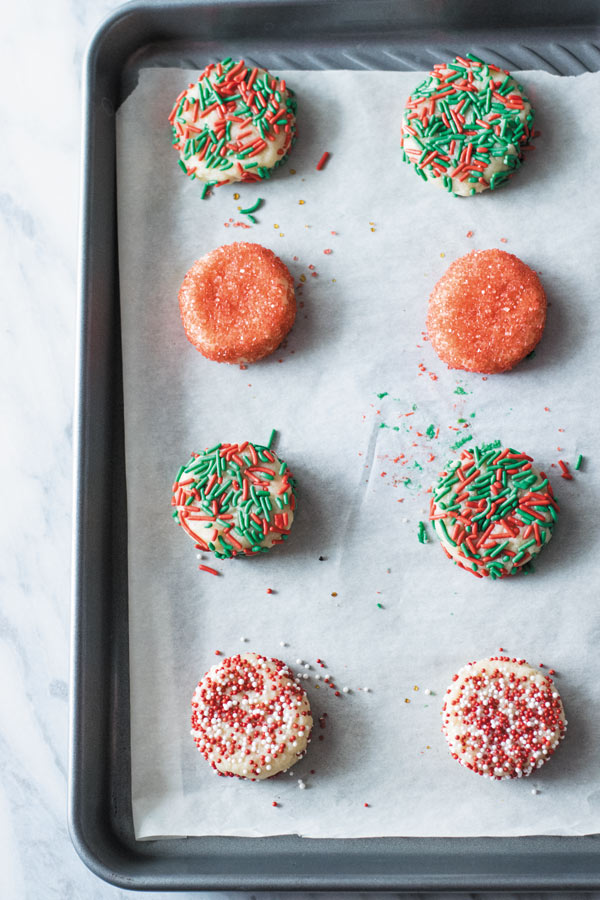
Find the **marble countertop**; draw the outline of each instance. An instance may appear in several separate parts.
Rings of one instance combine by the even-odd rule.
[[[71,844],[66,823],[72,475],[72,434],[81,104],[81,68],[85,47],[101,20],[121,4],[107,0],[56,0],[52,3],[33,0],[27,4],[15,3],[4,9],[0,53],[3,139],[0,145],[2,188],[0,193],[3,306],[0,395],[8,434],[0,443],[4,501],[1,513],[2,544],[0,628],[0,762],[2,773],[0,800],[0,895],[4,899],[126,898],[134,895],[101,882],[81,863]],[[42,149],[24,134],[22,104],[14,101],[24,96],[35,99],[35,132],[44,136]]]

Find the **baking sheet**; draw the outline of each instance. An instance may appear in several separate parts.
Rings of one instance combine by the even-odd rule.
[[[583,122],[581,110],[596,108],[600,83],[594,74],[562,79],[542,73],[523,73],[542,134],[522,173],[497,194],[460,201],[421,183],[400,161],[397,132],[404,100],[420,73],[318,72],[283,73],[298,94],[300,138],[287,167],[265,185],[222,188],[204,202],[198,186],[182,177],[164,124],[174,98],[195,72],[148,69],[118,115],[119,250],[123,333],[129,547],[133,808],[136,837],[213,834],[263,835],[293,832],[310,837],[579,834],[599,831],[596,656],[595,563],[597,480],[592,453],[597,429],[588,409],[598,333],[596,304],[598,213],[586,207],[596,188],[594,123]],[[427,489],[459,440],[472,436],[472,443],[496,438],[531,453],[551,474],[562,506],[562,521],[532,576],[482,583],[451,565],[434,543],[422,547],[415,536],[427,504]],[[304,675],[316,718],[329,714],[294,773],[258,784],[219,779],[195,751],[187,722],[194,683],[214,661],[216,648],[226,655],[248,648],[283,658]],[[491,654],[499,648],[555,668],[569,720],[569,734],[553,762],[531,779],[502,785],[477,778],[451,761],[439,729],[443,693],[453,672],[467,660]],[[169,502],[173,476],[192,450],[223,440],[266,440],[273,426],[280,432],[277,448],[300,480],[299,512],[288,545],[258,559],[221,562],[219,578],[197,572],[194,545],[171,522]],[[511,374],[487,378],[446,370],[422,338],[428,293],[451,260],[477,246],[513,251],[539,271],[551,303],[546,333],[535,355]],[[284,350],[245,370],[206,361],[185,341],[176,299],[180,281],[195,257],[235,239],[258,241],[279,253],[301,285],[299,317]],[[587,455],[575,481],[562,483],[553,462]],[[245,219],[237,210],[260,196],[266,201],[252,230],[234,224]],[[314,677],[317,673],[335,680],[340,696]],[[322,173],[314,168],[324,149],[332,155]]]

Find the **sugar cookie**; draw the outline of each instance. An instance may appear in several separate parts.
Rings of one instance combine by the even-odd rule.
[[[225,659],[211,668],[197,685],[192,701],[191,733],[198,749],[218,774],[262,781],[288,769],[305,754],[313,723],[307,694],[284,662],[250,652]]]
[[[527,776],[547,761],[565,735],[567,724],[561,699],[551,678],[528,665],[525,660],[499,656],[466,664],[454,677],[445,697],[442,728],[454,759],[477,774],[497,780]]]
[[[240,444],[219,444],[205,451],[193,454],[187,464],[181,468],[173,485],[172,504],[175,508],[173,515],[176,521],[201,549],[212,552],[219,559],[267,552],[273,545],[281,543],[287,539],[293,522],[296,503],[295,480],[284,462],[269,448],[261,445],[245,442]]]
[[[284,263],[269,249],[258,244],[241,242],[219,247],[195,262],[186,274],[179,292],[180,312],[188,340],[206,357],[219,362],[242,364],[254,362],[272,353],[281,343],[292,327],[297,313],[293,279]]]
[[[440,359],[451,368],[490,374],[510,370],[533,350],[541,339],[545,324],[547,304],[545,292],[536,273],[514,255],[498,249],[471,252],[453,262],[436,285],[430,297],[427,321],[427,329],[433,347]]]
[[[173,145],[179,153],[179,165],[187,175],[204,183],[204,194],[209,187],[242,181],[249,182],[269,178],[273,170],[284,162],[296,136],[296,103],[293,92],[287,88],[285,81],[275,77],[262,68],[248,67],[243,60],[235,61],[228,57],[216,64],[210,64],[177,98],[169,117],[173,135]]]
[[[486,576],[497,579],[514,574],[537,555],[552,536],[559,508],[546,475],[533,467],[531,457],[511,449],[489,445],[462,451],[460,458],[450,463],[433,489],[429,518],[447,556],[463,568],[479,577]]]
[[[424,181],[432,181],[455,195],[468,196],[501,186],[519,168],[523,159],[523,149],[531,140],[534,114],[531,105],[522,88],[507,71],[486,63],[468,53],[466,58],[457,57],[452,63],[436,65],[410,96],[403,114],[401,143],[404,158]]]

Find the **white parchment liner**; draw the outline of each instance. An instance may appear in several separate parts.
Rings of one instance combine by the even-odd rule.
[[[118,112],[118,213],[126,420],[133,811],[137,838],[174,835],[266,835],[293,832],[309,837],[578,834],[600,831],[600,711],[598,579],[598,418],[594,410],[598,382],[600,209],[598,203],[599,75],[562,78],[538,72],[522,73],[542,133],[522,172],[498,192],[460,200],[423,183],[400,161],[399,124],[404,100],[421,75],[389,72],[285,72],[299,100],[299,140],[287,165],[268,183],[220,188],[206,202],[178,167],[166,119],[174,98],[195,72],[145,69],[138,87]],[[531,455],[551,476],[563,510],[554,538],[540,557],[536,573],[495,583],[475,579],[448,562],[438,544],[417,542],[417,522],[425,517],[429,488],[459,438],[471,436],[476,443],[496,438]],[[196,681],[215,661],[216,648],[226,655],[250,649],[282,658],[304,673],[316,720],[327,711],[326,728],[317,727],[307,756],[293,772],[259,784],[217,777],[196,751],[189,733],[189,703]],[[555,669],[569,720],[568,735],[551,763],[528,780],[494,784],[461,768],[451,759],[440,731],[440,709],[451,675],[466,661],[489,655],[500,648]],[[298,515],[288,544],[261,558],[218,563],[219,578],[198,572],[194,545],[171,520],[170,491],[174,475],[192,451],[223,441],[266,441],[273,426],[281,433],[276,448],[299,479]],[[535,356],[508,374],[488,377],[446,370],[422,336],[429,292],[451,260],[472,249],[493,247],[514,252],[539,272],[551,301],[546,332]],[[285,348],[246,370],[205,360],[186,340],[178,312],[177,289],[191,263],[212,248],[238,239],[271,246],[303,285],[298,319]],[[251,230],[223,224],[260,196],[266,199]],[[572,483],[558,477],[557,459],[574,461],[580,451],[586,460]],[[314,678],[316,672],[334,679],[341,696]],[[314,168],[325,149],[332,155],[322,172]]]

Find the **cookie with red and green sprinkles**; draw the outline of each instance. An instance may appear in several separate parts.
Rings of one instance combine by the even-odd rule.
[[[547,476],[535,468],[531,457],[510,448],[501,449],[498,445],[485,445],[471,450],[463,450],[460,457],[449,464],[433,489],[429,518],[447,556],[462,568],[478,577],[490,577],[495,580],[514,574],[536,557],[552,537],[559,509]]]
[[[296,136],[296,101],[293,91],[288,88],[285,81],[260,68],[249,66],[244,61],[228,58],[208,65],[203,72],[180,93],[169,116],[173,138],[173,145],[179,154],[179,166],[193,180],[198,180],[204,184],[203,197],[210,187],[241,181],[252,182],[269,178],[273,170],[285,161]]]
[[[453,62],[437,64],[409,97],[403,114],[401,144],[404,159],[424,181],[432,181],[455,195],[468,196],[501,186],[519,169],[524,157],[523,149],[530,143],[533,131],[534,111],[521,85],[506,71],[467,53],[466,58],[456,57]]]
[[[190,460],[179,470],[172,489],[173,518],[201,550],[210,551],[219,559],[267,553],[273,546],[287,540],[293,522],[296,503],[296,483],[286,464],[269,447],[245,441],[241,443],[221,443],[201,452],[192,454]]]
[[[445,697],[442,728],[453,758],[475,773],[496,780],[518,778],[529,775],[548,761],[565,735],[567,723],[562,702],[551,677],[530,666],[524,659],[496,656],[467,664],[454,675]]]
[[[305,754],[313,723],[308,697],[300,682],[283,661],[251,652],[227,658],[211,668],[198,683],[192,699],[191,733],[198,750],[219,775],[243,778],[254,781],[266,779],[290,768]]]

